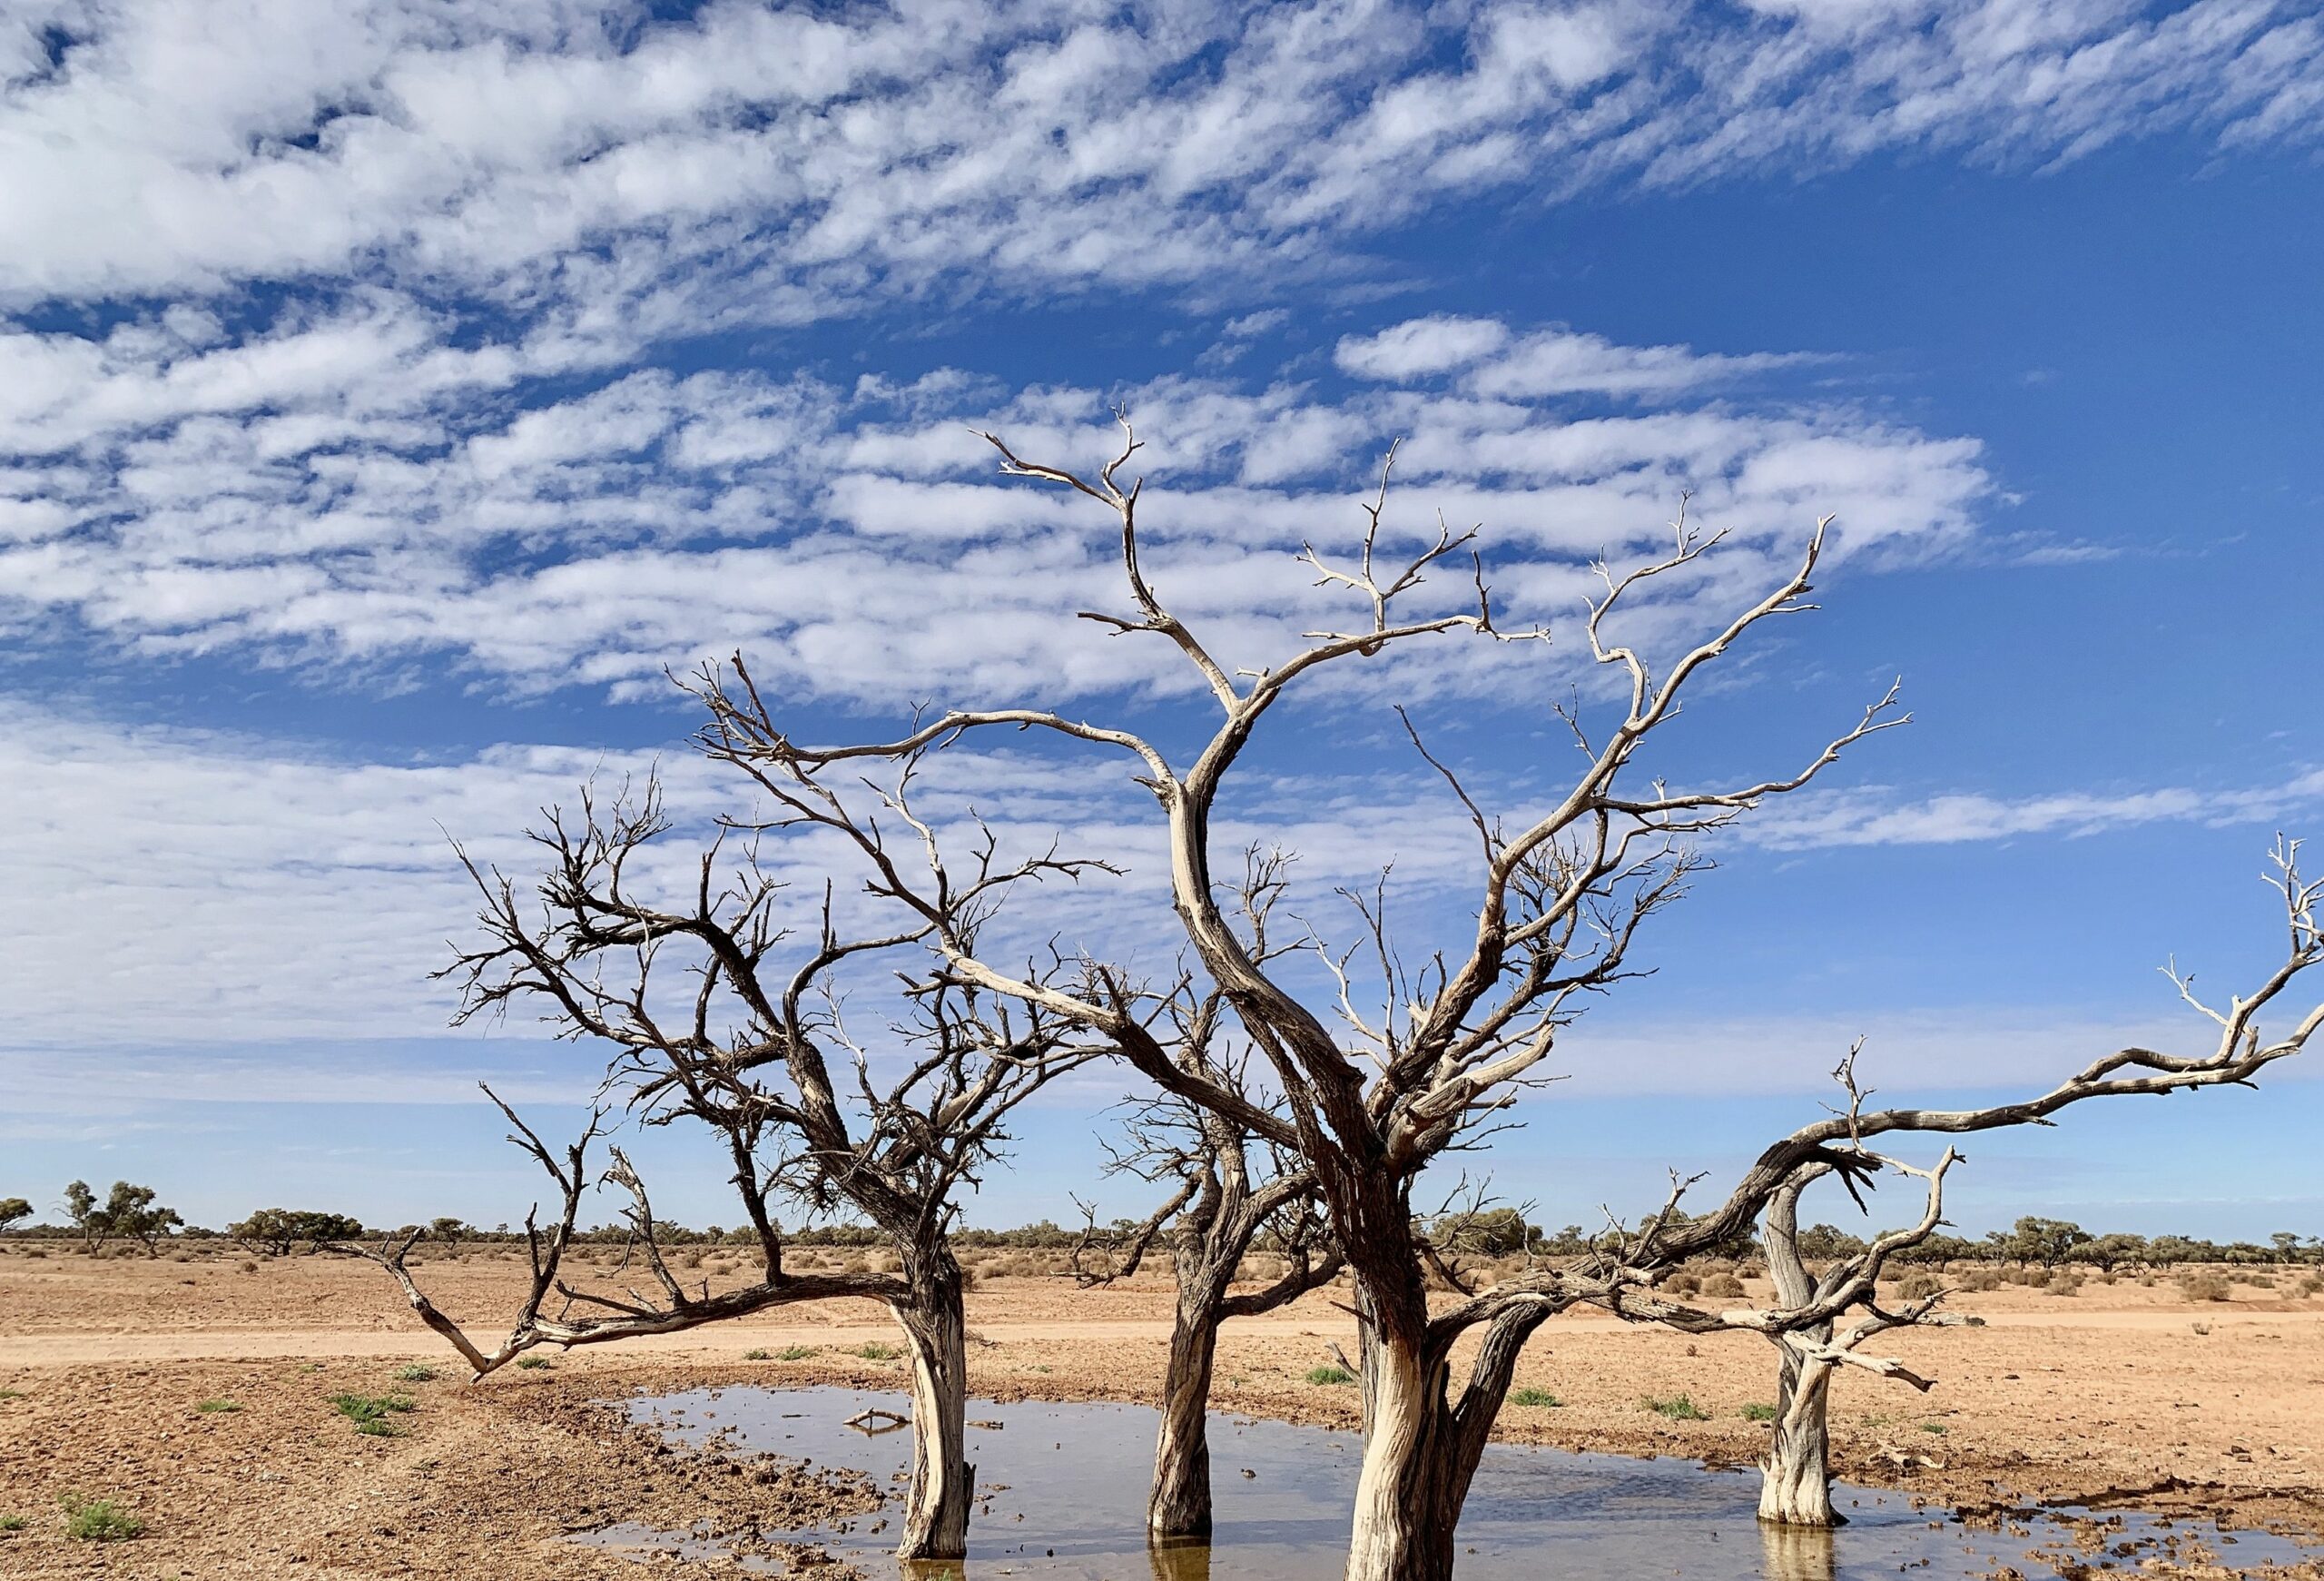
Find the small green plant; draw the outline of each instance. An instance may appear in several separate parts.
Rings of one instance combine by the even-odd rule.
[[[900,1358],[903,1352],[898,1347],[880,1341],[873,1341],[865,1344],[854,1353],[862,1359],[880,1361],[891,1360]]]
[[[198,1412],[214,1414],[225,1414],[237,1413],[242,1409],[239,1403],[220,1398],[200,1401],[195,1408]]]
[[[1755,1422],[1766,1422],[1775,1420],[1779,1415],[1778,1408],[1772,1403],[1753,1402],[1743,1405],[1740,1414],[1745,1420]]]
[[[1509,1397],[1511,1403],[1527,1407],[1558,1408],[1562,1406],[1562,1400],[1551,1391],[1531,1387],[1515,1389]]]
[[[65,1514],[64,1535],[71,1540],[105,1542],[133,1539],[144,1531],[143,1522],[110,1499],[86,1499],[68,1495],[60,1501]]]
[[[527,1355],[518,1359],[515,1365],[521,1369],[533,1370],[552,1369],[554,1365],[550,1359],[537,1355]]]
[[[330,1396],[330,1404],[354,1424],[357,1432],[368,1436],[389,1437],[399,1436],[403,1429],[391,1419],[394,1415],[412,1412],[416,1404],[407,1397],[397,1395],[368,1397],[349,1393]]]
[[[0,1388],[0,1402],[20,1399],[26,1397],[21,1390]]]
[[[775,1353],[775,1359],[789,1361],[803,1360],[820,1354],[820,1347],[793,1344]]]
[[[1696,1405],[1687,1394],[1669,1398],[1643,1397],[1641,1403],[1643,1408],[1672,1420],[1688,1421],[1706,1421],[1711,1419],[1709,1415]]]
[[[15,1532],[24,1530],[27,1524],[25,1517],[19,1516],[0,1516],[0,1532]]]
[[[1306,1382],[1318,1385],[1341,1385],[1354,1382],[1354,1376],[1344,1368],[1331,1364],[1324,1364],[1312,1368],[1305,1375]]]
[[[744,1352],[743,1359],[749,1361],[763,1361],[771,1359],[771,1353],[763,1348],[751,1349]]]
[[[1935,1421],[1925,1421],[1920,1424],[1921,1430],[1933,1435],[1943,1436],[1947,1432],[1947,1425]]]
[[[397,1380],[413,1383],[423,1383],[434,1381],[440,1376],[437,1369],[425,1364],[412,1363],[399,1369],[393,1376]]]

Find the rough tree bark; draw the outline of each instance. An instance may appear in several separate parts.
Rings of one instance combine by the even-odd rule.
[[[1835,1363],[1807,1358],[1778,1335],[1779,1375],[1777,1411],[1769,1449],[1762,1464],[1763,1480],[1758,1507],[1759,1520],[1785,1525],[1827,1527],[1845,1523],[1830,1500],[1829,1439],[1827,1404]],[[1817,1295],[1817,1280],[1798,1251],[1797,1207],[1808,1181],[1797,1176],[1774,1193],[1766,1210],[1762,1240],[1778,1305],[1792,1308],[1807,1307]],[[1818,1344],[1829,1344],[1834,1324],[1827,1319],[1801,1329],[1801,1338]]]

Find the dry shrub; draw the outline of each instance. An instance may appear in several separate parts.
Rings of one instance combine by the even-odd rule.
[[[1706,1297],[1735,1299],[1743,1297],[1746,1292],[1743,1283],[1736,1275],[1729,1273],[1715,1273],[1701,1280],[1701,1293]]]
[[[2000,1289],[2004,1281],[2001,1275],[1989,1269],[1976,1269],[1964,1275],[1960,1281],[1960,1289],[1974,1292],[1988,1292]]]
[[[2191,1273],[2181,1277],[2180,1283],[2183,1299],[2189,1301],[2205,1301],[2222,1302],[2232,1299],[2230,1282],[2214,1273]]]
[[[1701,1279],[1690,1272],[1680,1272],[1670,1277],[1665,1288],[1671,1293],[1677,1295],[1693,1295],[1701,1292],[1703,1282]]]
[[[2077,1277],[2061,1270],[2042,1287],[2043,1293],[2057,1297],[2072,1297],[2078,1296],[2082,1282]]]
[[[1904,1299],[1909,1300],[1923,1299],[1936,1294],[1944,1288],[1941,1280],[1931,1273],[1921,1270],[1913,1270],[1905,1273],[1899,1281],[1898,1293]]]

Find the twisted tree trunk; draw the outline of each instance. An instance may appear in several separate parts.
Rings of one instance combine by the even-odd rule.
[[[974,1467],[965,1460],[966,1331],[960,1272],[948,1247],[923,1253],[911,1279],[913,1295],[891,1308],[906,1336],[911,1357],[913,1405],[913,1459],[898,1556],[902,1560],[958,1560],[965,1558]]]
[[[1834,1368],[1829,1362],[1804,1361],[1787,1346],[1784,1346],[1777,1415],[1768,1456],[1762,1465],[1763,1477],[1758,1517],[1763,1522],[1807,1528],[1828,1528],[1846,1523],[1831,1501],[1827,1416],[1828,1388]],[[1828,1340],[1831,1325],[1826,1323],[1812,1338]]]
[[[1407,1246],[1402,1257],[1380,1258],[1356,1269],[1360,1310],[1367,1317],[1365,1435],[1346,1573],[1347,1581],[1448,1581],[1452,1574],[1457,1525],[1479,1461],[1509,1388],[1522,1344],[1552,1310],[1547,1304],[1512,1306],[1487,1320],[1482,1344],[1456,1398],[1452,1395],[1449,1351],[1462,1328],[1430,1322],[1419,1261]]]
[[[1147,1518],[1148,1536],[1162,1542],[1207,1539],[1212,1529],[1213,1512],[1207,1428],[1207,1407],[1224,1290],[1203,1286],[1191,1288],[1182,1281],[1171,1339]]]
[[[1761,1522],[1826,1529],[1844,1523],[1831,1502],[1827,1407],[1833,1363],[1805,1359],[1784,1334],[1774,1337],[1781,1359],[1777,1417],[1763,1474],[1758,1516]],[[1798,1251],[1797,1218],[1800,1194],[1819,1171],[1780,1188],[1769,1200],[1763,1224],[1763,1241],[1779,1306],[1805,1308],[1817,1297],[1818,1283]],[[1827,1320],[1802,1332],[1797,1338],[1818,1344],[1830,1342],[1834,1325]]]

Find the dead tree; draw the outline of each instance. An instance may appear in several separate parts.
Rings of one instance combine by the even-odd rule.
[[[1759,1515],[1764,1521],[1816,1527],[1840,1523],[1829,1497],[1828,1385],[1837,1367],[1853,1364],[1925,1389],[1930,1384],[1892,1362],[1867,1360],[1856,1352],[1866,1340],[1898,1327],[1965,1320],[1938,1310],[1943,1290],[1895,1309],[1881,1308],[1874,1295],[1880,1270],[1892,1257],[1925,1241],[1940,1223],[1942,1177],[1955,1156],[1950,1149],[1931,1172],[1883,1159],[1883,1164],[1928,1180],[1928,1211],[1912,1230],[1877,1237],[1862,1251],[1812,1272],[1798,1249],[1797,1202],[1806,1188],[1828,1173],[1859,1179],[1870,1137],[1913,1131],[1965,1134],[2024,1125],[2051,1125],[2059,1112],[2094,1098],[2166,1095],[2211,1087],[2252,1085],[2267,1066],[2299,1052],[2324,1021],[2324,1003],[2312,1007],[2273,1040],[2264,1036],[2260,1018],[2310,967],[2324,960],[2323,883],[2301,878],[2297,841],[2280,840],[2265,877],[2283,908],[2288,941],[2284,958],[2246,994],[2230,996],[2222,1008],[2198,998],[2191,977],[2163,968],[2181,1000],[2219,1030],[2210,1051],[2182,1057],[2134,1047],[2103,1056],[2046,1092],[2002,1104],[1967,1111],[1869,1110],[1856,1072],[1861,1045],[1850,1050],[1834,1074],[1846,1098],[1846,1108],[1769,1147],[1724,1206],[1670,1238],[1667,1247],[1699,1252],[1758,1218],[1782,1319],[1770,1329],[1758,1313],[1736,1322],[1637,1298],[1608,1303],[1620,1312],[1705,1333],[1716,1328],[1754,1327],[1777,1342],[1782,1354],[1778,1413],[1766,1466]],[[1838,1331],[1822,1310],[1854,1290],[1862,1319]]]
[[[1171,1195],[1141,1222],[1099,1230],[1093,1214],[1074,1255],[1075,1275],[1085,1287],[1132,1278],[1158,1243],[1169,1259],[1177,1290],[1147,1517],[1148,1537],[1161,1542],[1206,1539],[1213,1517],[1207,1417],[1219,1329],[1229,1319],[1264,1315],[1333,1281],[1344,1265],[1315,1204],[1314,1176],[1230,1120],[1167,1093],[1133,1102],[1109,1170],[1172,1187]],[[1235,1291],[1237,1271],[1256,1243],[1282,1258],[1279,1275],[1257,1289]],[[1212,1065],[1197,1054],[1181,1059],[1211,1071],[1214,1079],[1242,1085],[1241,1069]]]
[[[1162,1541],[1206,1539],[1213,1517],[1207,1417],[1218,1333],[1226,1320],[1273,1311],[1336,1278],[1343,1261],[1318,1214],[1313,1174],[1238,1122],[1173,1093],[1164,1092],[1128,1102],[1121,1143],[1112,1145],[1108,1171],[1171,1188],[1169,1196],[1140,1222],[1100,1231],[1093,1211],[1073,1257],[1077,1279],[1086,1287],[1133,1277],[1158,1242],[1169,1256],[1176,1286],[1174,1319],[1147,1516],[1148,1537]],[[1251,1096],[1247,1050],[1223,1055],[1230,1014],[1216,987],[1199,994],[1176,993],[1168,998],[1174,1059],[1179,1067]],[[1285,892],[1285,857],[1251,850],[1237,903],[1256,958],[1267,960],[1298,946],[1270,938],[1271,912]],[[1260,1288],[1237,1293],[1232,1288],[1244,1259],[1263,1235],[1285,1264],[1279,1277]]]
[[[762,866],[755,841],[784,834],[781,822],[707,844],[675,896],[655,895],[644,879],[672,825],[653,786],[603,808],[586,793],[577,819],[554,811],[533,838],[547,855],[547,870],[528,899],[509,878],[462,858],[483,894],[483,943],[447,969],[464,987],[462,1018],[534,1003],[564,1036],[598,1040],[614,1049],[608,1082],[641,1124],[700,1123],[723,1149],[763,1266],[758,1280],[731,1292],[688,1287],[667,1265],[644,1180],[616,1148],[602,1178],[627,1196],[632,1254],[652,1283],[615,1295],[578,1288],[560,1276],[606,1109],[558,1156],[504,1103],[520,1144],[556,1181],[562,1210],[547,1230],[528,1218],[532,1285],[507,1339],[487,1352],[427,1299],[406,1261],[415,1237],[369,1250],[402,1284],[414,1309],[483,1376],[537,1345],[583,1346],[683,1329],[803,1301],[851,1296],[884,1302],[908,1340],[914,1405],[914,1457],[899,1551],[908,1560],[963,1557],[974,1469],[965,1460],[966,1341],[960,1271],[949,1240],[957,1188],[971,1186],[1001,1141],[1009,1111],[1087,1053],[1053,1013],[929,973],[929,924],[850,932],[826,887],[810,934],[794,943],[778,915],[785,890]],[[898,1271],[808,1275],[786,1270],[773,1201],[797,1201],[816,1213],[844,1204],[879,1227],[900,1260]],[[1077,869],[1045,858],[1011,865],[985,857],[957,877],[927,848],[926,890],[951,927],[974,933],[1018,881]],[[842,1012],[847,986],[885,967],[893,1017],[881,1036],[857,1041]],[[907,827],[916,822],[900,784],[889,802]]]
[[[1360,954],[1316,948],[1336,993],[1260,958],[1214,865],[1210,827],[1222,789],[1275,705],[1319,671],[1452,635],[1523,641],[1499,627],[1480,567],[1470,608],[1405,617],[1408,598],[1469,539],[1444,531],[1400,566],[1380,554],[1384,479],[1354,565],[1336,566],[1308,551],[1320,584],[1353,592],[1363,612],[1351,628],[1311,634],[1305,647],[1274,668],[1230,670],[1154,590],[1138,554],[1137,483],[1118,483],[1136,440],[1091,477],[1020,459],[996,438],[1005,473],[1075,489],[1111,511],[1118,527],[1129,612],[1089,616],[1119,633],[1157,636],[1182,657],[1216,708],[1217,727],[1183,765],[1137,732],[1029,707],[951,710],[886,742],[815,746],[791,739],[742,668],[704,674],[696,689],[712,714],[704,741],[789,806],[837,806],[838,786],[867,762],[911,761],[990,729],[1039,730],[1122,756],[1158,807],[1167,840],[1172,912],[1203,981],[1216,990],[1267,1065],[1277,1104],[1174,1061],[1156,1022],[1182,989],[1147,986],[1124,964],[1087,955],[1039,978],[980,948],[894,873],[860,816],[831,816],[872,863],[871,885],[920,914],[951,980],[1036,1006],[1105,1042],[1156,1086],[1285,1151],[1315,1174],[1316,1196],[1350,1268],[1366,1350],[1368,1421],[1347,1572],[1352,1581],[1441,1581],[1452,1572],[1455,1522],[1524,1341],[1553,1312],[1648,1282],[1653,1272],[1748,1229],[1777,1190],[1811,1165],[1862,1170],[1848,1122],[1806,1129],[1771,1147],[1718,1210],[1680,1227],[1672,1220],[1617,1265],[1531,1269],[1432,1311],[1425,1250],[1412,1207],[1415,1181],[1450,1148],[1473,1140],[1531,1085],[1584,1003],[1633,974],[1626,963],[1639,931],[1696,870],[1689,842],[1806,785],[1865,736],[1900,722],[1894,687],[1797,769],[1754,782],[1683,790],[1635,778],[1636,759],[1676,713],[1689,685],[1759,624],[1803,610],[1825,539],[1819,523],[1796,571],[1659,671],[1611,629],[1633,589],[1690,568],[1719,541],[1683,524],[1668,556],[1606,584],[1585,618],[1589,652],[1620,693],[1610,728],[1592,733],[1579,710],[1562,711],[1582,755],[1581,769],[1539,815],[1512,826],[1490,816],[1405,721],[1415,750],[1443,776],[1480,845],[1473,934],[1409,970],[1393,943],[1381,900],[1357,897]],[[2163,1082],[2188,1079],[2164,1056],[2132,1052]],[[1451,1352],[1472,1329],[1482,1336],[1457,1381]],[[2029,1123],[2041,1114],[2022,1104],[1981,1123]]]
[[[1480,569],[1472,608],[1404,619],[1398,605],[1469,540],[1444,531],[1408,563],[1390,568],[1379,554],[1385,479],[1355,566],[1337,568],[1309,552],[1320,582],[1355,593],[1364,617],[1353,629],[1324,633],[1280,667],[1233,675],[1157,596],[1139,562],[1136,486],[1116,483],[1136,440],[1093,479],[1019,459],[996,440],[1007,473],[1071,487],[1116,513],[1132,614],[1092,616],[1119,632],[1157,634],[1177,649],[1210,693],[1221,720],[1185,767],[1136,733],[1029,707],[950,712],[889,743],[810,748],[789,739],[742,671],[703,678],[712,749],[748,766],[778,798],[832,797],[829,786],[866,760],[910,760],[986,727],[1037,728],[1126,754],[1167,822],[1173,904],[1193,958],[1265,1061],[1282,1105],[1264,1105],[1210,1073],[1180,1066],[1151,1023],[1171,991],[1149,989],[1111,962],[1078,960],[1075,977],[1039,981],[976,948],[921,905],[953,980],[1037,1005],[1104,1040],[1157,1086],[1298,1158],[1352,1271],[1366,1348],[1369,1423],[1348,1574],[1358,1581],[1443,1577],[1451,1572],[1454,1524],[1523,1342],[1544,1319],[1584,1296],[1560,1270],[1533,1270],[1433,1314],[1412,1190],[1429,1164],[1516,1100],[1586,1000],[1620,982],[1637,930],[1679,894],[1694,865],[1685,842],[1807,783],[1856,741],[1896,721],[1894,689],[1797,770],[1765,781],[1687,792],[1630,785],[1625,772],[1697,676],[1758,623],[1802,609],[1824,538],[1819,527],[1797,571],[1659,675],[1610,631],[1610,619],[1634,588],[1691,565],[1718,540],[1681,525],[1671,554],[1607,586],[1586,622],[1593,656],[1626,683],[1622,717],[1596,740],[1569,714],[1584,766],[1547,813],[1512,830],[1492,819],[1441,765],[1481,846],[1476,933],[1463,948],[1406,972],[1376,900],[1355,896],[1365,957],[1318,948],[1340,991],[1311,1003],[1295,978],[1258,957],[1213,865],[1209,825],[1220,791],[1265,717],[1296,684],[1330,666],[1453,633],[1514,640],[1498,628]],[[1450,1358],[1456,1339],[1480,1327],[1484,1338],[1456,1389]],[[1376,986],[1378,1008],[1357,1008]]]
[[[1699,1335],[1737,1331],[1758,1334],[1775,1346],[1779,1357],[1779,1392],[1758,1505],[1761,1521],[1803,1527],[1834,1527],[1843,1522],[1831,1505],[1827,1407],[1830,1382],[1839,1368],[1850,1365],[1926,1392],[1935,1383],[1893,1359],[1866,1356],[1858,1348],[1876,1335],[1902,1327],[1974,1321],[1940,1310],[1942,1290],[1893,1309],[1880,1305],[1877,1286],[1891,1259],[1925,1242],[1943,1222],[1943,1181],[1959,1156],[1948,1148],[1934,1165],[1925,1169],[1849,1145],[1837,1163],[1813,1161],[1780,1183],[1765,1203],[1762,1237],[1777,1297],[1773,1308],[1714,1310],[1669,1299],[1659,1291],[1619,1281],[1603,1305],[1619,1316]],[[1799,1196],[1816,1181],[1837,1173],[1863,1205],[1858,1186],[1884,1170],[1925,1181],[1925,1209],[1915,1224],[1877,1235],[1857,1253],[1835,1260],[1819,1273],[1810,1270],[1798,1250],[1797,1215]],[[1620,1261],[1666,1267],[1662,1258],[1627,1248]]]

